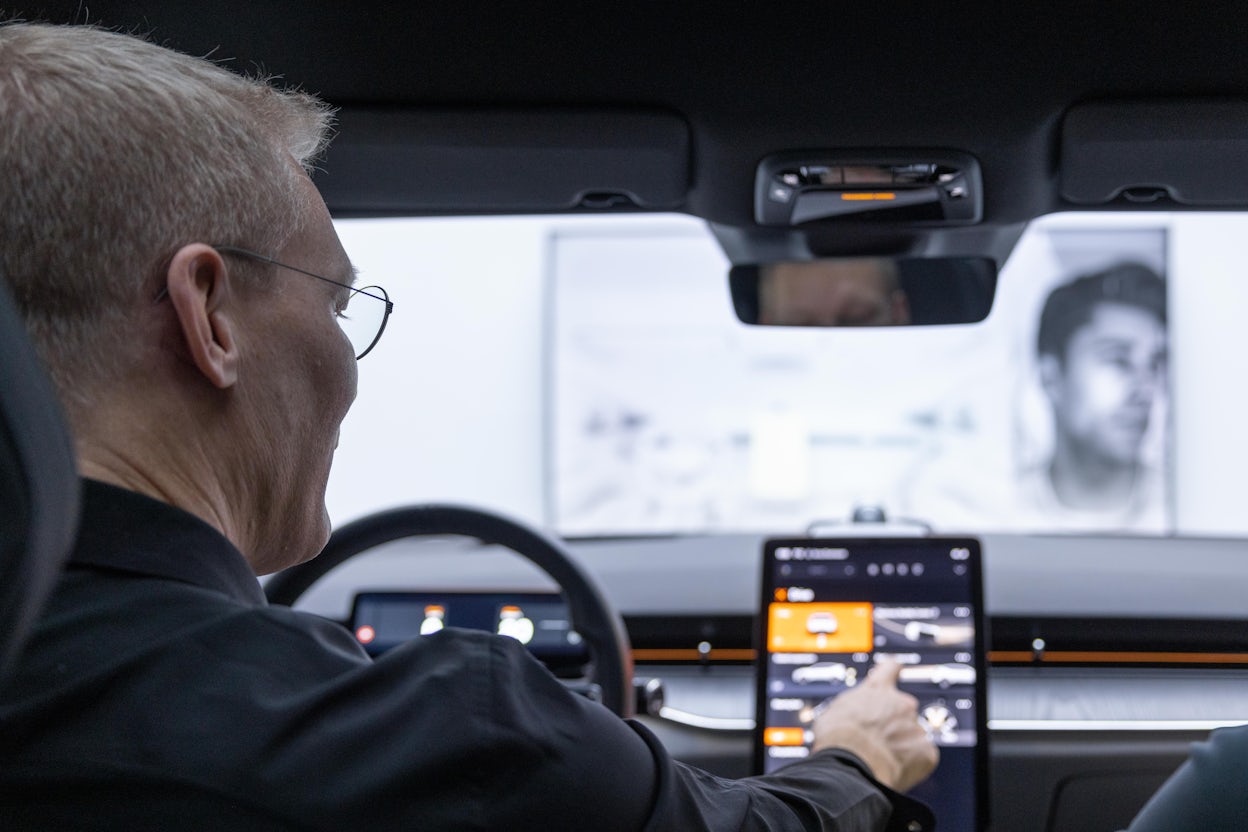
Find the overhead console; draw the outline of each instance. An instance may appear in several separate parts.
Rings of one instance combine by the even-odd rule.
[[[314,180],[331,211],[340,216],[403,214],[435,215],[676,210],[684,204],[691,177],[689,128],[683,118],[669,112],[643,109],[537,110],[425,108],[410,111],[375,108],[345,108],[339,112],[339,132]]]
[[[1061,153],[1061,196],[1070,203],[1086,206],[1160,203],[1196,207],[1227,207],[1248,205],[1248,101],[1237,99],[1175,100],[1093,101],[1073,107],[1063,119]]]
[[[963,225],[978,222],[982,216],[982,182],[978,162],[969,155],[952,151],[914,151],[878,153],[845,153],[833,151],[779,154],[764,159],[758,167],[755,185],[755,220],[763,226],[796,226],[816,221],[848,219],[858,222],[891,222],[926,225]]]

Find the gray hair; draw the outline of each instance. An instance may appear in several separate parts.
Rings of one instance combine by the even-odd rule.
[[[229,243],[274,253],[299,229],[298,165],[307,171],[328,140],[330,109],[310,94],[276,89],[265,79],[248,79],[207,61],[162,48],[137,37],[90,27],[14,23],[0,26],[0,275],[9,283],[39,351],[66,402],[87,403],[92,387],[117,377],[125,365],[126,326],[143,303],[151,303],[163,286],[161,275],[175,251],[189,242]]]

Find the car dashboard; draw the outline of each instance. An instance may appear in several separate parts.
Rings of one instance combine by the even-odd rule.
[[[1242,651],[1241,599],[1248,585],[1237,564],[1243,545],[1236,540],[984,535],[985,601],[989,622],[987,688],[992,828],[1010,831],[1120,829],[1186,756],[1190,746],[1215,728],[1248,723],[1248,654]],[[763,534],[571,540],[568,548],[605,590],[626,623],[632,647],[639,719],[654,731],[676,758],[729,778],[752,774],[755,701],[756,611]],[[356,628],[376,627],[379,599],[392,604],[406,633],[417,633],[430,615],[449,626],[469,622],[486,629],[524,617],[533,627],[535,646],[558,670],[576,656],[552,580],[511,552],[461,537],[396,540],[351,560],[310,588],[299,607]],[[1143,597],[1153,599],[1150,619],[1137,614]]]

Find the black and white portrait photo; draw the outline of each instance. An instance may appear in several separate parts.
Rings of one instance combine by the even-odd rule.
[[[1167,394],[1167,339],[1166,286],[1161,276],[1148,266],[1128,260],[1055,286],[1046,299],[1039,316],[1035,348],[1036,371],[1051,414],[1051,453],[1037,465],[1021,473],[1019,487],[1026,508],[1059,525],[1109,529],[1159,529],[1166,524],[1166,484],[1164,459],[1150,458],[1145,444],[1151,435],[1166,432],[1160,404]]]
[[[1019,361],[1013,395],[1013,526],[1068,531],[1159,533],[1173,529],[1172,415],[1169,373],[1170,340],[1167,280],[1168,234],[1166,227],[1071,227],[1058,224],[1038,234],[1030,262],[1033,288],[1018,299],[1012,312],[1023,341],[1016,346]]]

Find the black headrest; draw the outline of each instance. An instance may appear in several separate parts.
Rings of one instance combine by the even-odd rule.
[[[70,436],[59,404],[31,346],[4,280],[0,280],[0,678],[5,673],[20,649],[34,619],[55,582],[72,545],[77,527],[80,488]]]

